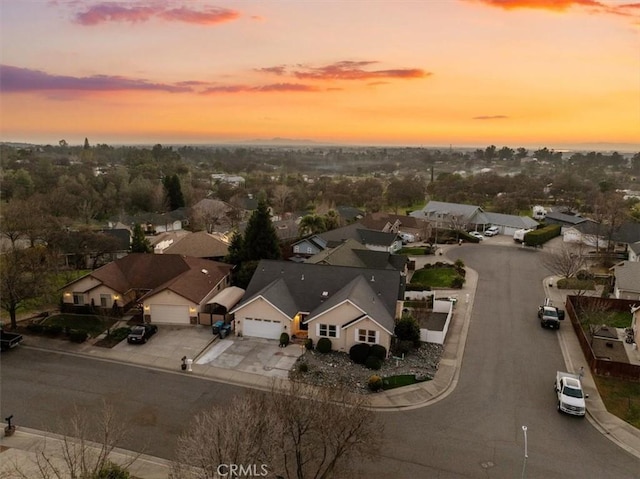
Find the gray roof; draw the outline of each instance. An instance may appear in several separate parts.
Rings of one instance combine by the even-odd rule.
[[[481,207],[474,205],[461,204],[436,201],[429,201],[425,207],[421,210],[415,211],[410,213],[410,216],[430,218],[437,213],[453,216],[461,215],[467,223],[488,224],[489,222],[486,218],[484,212]]]
[[[551,211],[546,214],[546,221],[548,222],[569,224],[572,225],[576,225],[587,221],[587,219],[580,216]]]
[[[407,263],[407,257],[403,255],[394,255],[387,252],[369,250],[359,242],[353,239],[349,239],[335,247],[322,251],[312,256],[306,260],[307,263],[358,267],[376,269],[396,269],[402,271]]]
[[[378,314],[380,305],[386,310],[385,316],[374,319],[386,322],[388,317],[395,318],[396,302],[403,297],[404,281],[399,271],[312,264],[287,261],[261,260],[248,286],[239,308],[261,295],[292,318],[297,312],[314,313],[322,311],[323,304],[348,298],[363,309],[368,304],[374,309],[365,309],[367,313]],[[376,306],[364,299],[367,295],[375,300]],[[351,284],[357,277],[362,277],[364,281]],[[380,323],[386,328],[390,327],[393,332],[393,325]]]
[[[483,213],[492,225],[512,227],[520,229],[533,229],[537,228],[539,223],[530,217],[526,216],[520,216],[489,212]]]
[[[386,233],[379,231],[366,229],[357,223],[349,225],[317,235],[321,238],[330,246],[337,245],[348,239],[354,239],[363,244],[379,245],[384,246],[391,246],[398,236],[394,233]]]
[[[624,261],[613,266],[615,278],[617,288],[622,291],[640,293],[640,262]]]
[[[640,241],[639,241],[629,245],[629,249],[633,251],[636,255],[640,255]]]

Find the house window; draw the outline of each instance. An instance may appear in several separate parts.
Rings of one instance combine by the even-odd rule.
[[[337,330],[337,326],[335,325],[319,324],[318,327],[318,336],[324,337],[337,338],[338,336]]]
[[[101,294],[100,297],[100,306],[103,308],[107,308],[111,306],[110,304],[111,296],[110,294]]]
[[[84,299],[84,295],[81,293],[73,293],[73,304],[76,305],[83,305],[85,304]]]
[[[300,248],[299,245],[295,245],[294,248],[294,253],[298,253],[300,252]]]
[[[308,246],[307,245],[306,251],[308,254],[312,254],[313,252],[312,247]]]
[[[357,339],[359,342],[366,343],[374,344],[376,343],[377,335],[375,330],[371,330],[359,329],[357,331]]]

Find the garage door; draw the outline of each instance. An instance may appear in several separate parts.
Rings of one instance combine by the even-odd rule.
[[[176,305],[151,305],[151,323],[190,324],[188,306]]]
[[[282,331],[282,322],[265,319],[250,319],[248,318],[244,320],[243,335],[250,337],[257,337],[271,339],[279,339]]]

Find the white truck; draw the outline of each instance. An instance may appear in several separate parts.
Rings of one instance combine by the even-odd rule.
[[[527,233],[534,230],[530,229],[519,229],[514,232],[513,238],[515,242],[522,243],[524,242],[524,238],[526,234]]]
[[[580,375],[565,372],[557,371],[556,376],[556,380],[554,384],[554,390],[557,395],[557,411],[576,416],[585,416],[586,412],[586,404],[585,400],[589,396],[584,394],[581,383],[581,379]]]

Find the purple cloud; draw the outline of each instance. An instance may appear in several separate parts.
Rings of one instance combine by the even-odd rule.
[[[48,74],[42,71],[5,65],[0,65],[0,92],[6,92],[63,91],[123,91],[127,90],[146,91],[163,91],[173,93],[192,91],[190,87],[148,82],[148,80],[134,79],[118,76],[97,75],[86,77],[78,77]]]
[[[314,80],[367,80],[387,78],[398,78],[403,79],[422,78],[427,77],[433,74],[417,68],[386,69],[374,70],[365,69],[380,62],[375,61],[341,61],[321,67],[313,67],[302,65],[296,65],[295,67],[279,66],[257,69],[261,72],[273,74],[280,76],[291,76],[299,79]]]
[[[288,92],[313,92],[322,91],[318,88],[310,85],[286,83],[277,83],[275,84],[270,84],[257,86],[239,85],[231,85],[212,87],[207,89],[202,92],[204,94],[232,93],[242,93],[246,92],[253,93]]]
[[[179,22],[202,25],[213,25],[228,22],[239,18],[239,12],[225,8],[215,7],[204,7],[199,10],[184,6],[177,8],[168,8],[158,3],[152,3],[136,5],[125,2],[102,2],[88,7],[85,11],[75,14],[75,21],[81,25],[90,26],[108,22],[128,22],[132,23],[145,22],[155,18],[159,18],[166,21]]]

